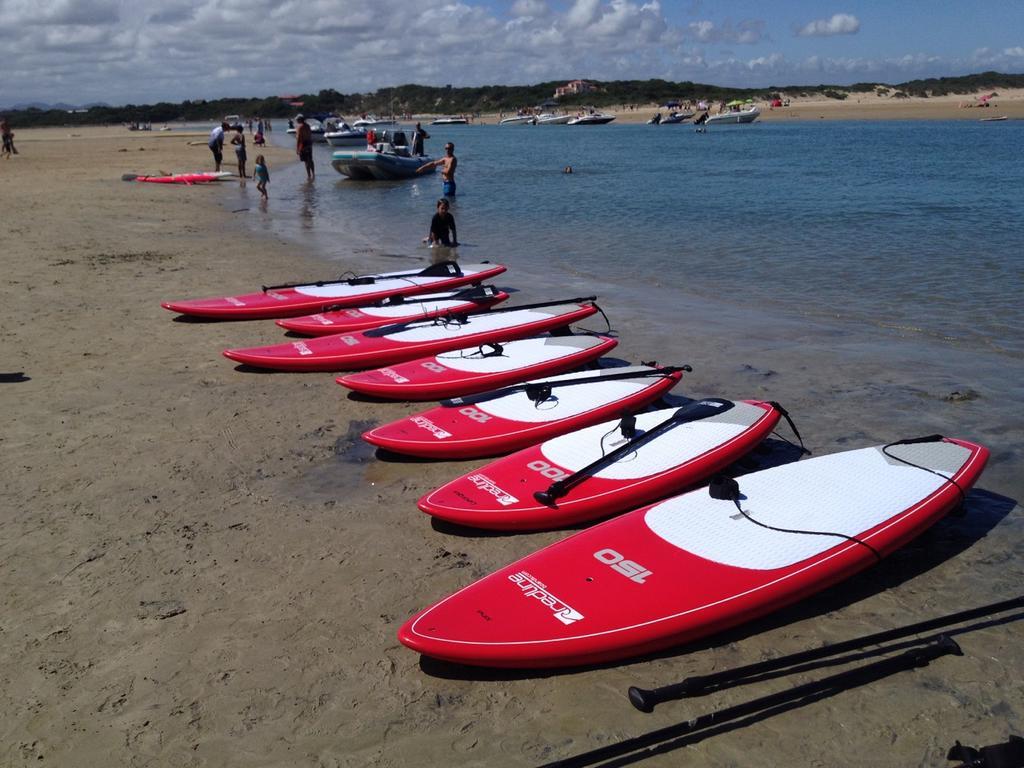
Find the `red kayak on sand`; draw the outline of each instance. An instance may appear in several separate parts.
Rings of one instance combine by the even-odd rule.
[[[319,337],[268,346],[226,350],[223,354],[230,359],[256,367],[295,371],[326,371],[349,370],[386,365],[468,345],[521,338],[568,326],[597,312],[597,307],[588,300],[573,299],[525,307],[506,308],[467,316],[461,315],[385,326],[360,332]]]
[[[391,272],[320,281],[264,286],[259,293],[161,303],[164,308],[184,315],[227,320],[240,320],[297,316],[328,309],[369,304],[392,295],[411,295],[449,289],[464,285],[480,283],[504,272],[505,266],[488,264],[460,265],[453,262],[440,262],[417,271]]]
[[[959,506],[984,469],[989,450],[969,442],[933,436],[799,461],[730,479],[613,518],[512,563],[415,615],[399,629],[398,639],[411,649],[436,658],[471,665],[533,668],[584,665],[633,657],[690,642],[752,620],[810,596],[880,561]]]
[[[337,379],[338,383],[356,392],[378,397],[412,401],[433,400],[488,391],[529,379],[562,373],[595,361],[617,345],[617,339],[598,335],[567,335],[538,337],[453,350],[383,368],[350,374]]]
[[[375,446],[399,453],[438,459],[457,459],[499,455],[626,413],[637,411],[666,393],[680,380],[684,367],[658,367],[642,365],[571,373],[517,385],[487,393],[443,401],[438,407],[377,427],[363,434],[364,439]]]
[[[126,174],[122,176],[122,180],[153,183],[190,185],[218,181],[232,176],[231,172],[207,172],[161,175],[146,175]]]
[[[418,507],[429,515],[458,524],[496,530],[527,530],[567,526],[619,513],[677,492],[703,480],[742,457],[772,432],[781,414],[770,402],[705,399],[679,407],[639,413],[623,435],[616,422],[600,423],[524,449],[471,472],[422,497]]]
[[[320,336],[357,331],[393,323],[429,319],[447,314],[469,314],[485,310],[508,299],[508,294],[488,285],[471,287],[448,292],[417,295],[410,297],[399,295],[384,299],[374,304],[276,320],[276,324],[287,330],[309,336]]]

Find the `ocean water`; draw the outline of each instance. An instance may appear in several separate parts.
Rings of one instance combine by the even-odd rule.
[[[463,244],[458,257],[467,262],[488,259],[509,265],[509,280],[521,287],[592,281],[643,297],[659,290],[719,302],[723,307],[763,309],[777,316],[822,319],[845,326],[926,339],[951,347],[970,347],[1017,359],[1024,357],[1024,197],[1022,193],[1024,122],[830,122],[773,122],[695,132],[690,126],[429,126],[428,152],[440,153],[445,141],[454,141],[459,162],[458,195],[453,207]],[[317,181],[306,185],[301,167],[290,166],[273,174],[270,204],[254,225],[301,241],[328,260],[351,260],[352,253],[428,256],[421,243],[442,187],[438,174],[403,183],[353,182],[338,175],[329,165],[331,147],[317,146]],[[277,143],[291,141],[282,131],[273,135]]]

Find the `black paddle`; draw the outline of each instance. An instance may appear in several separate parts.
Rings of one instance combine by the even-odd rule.
[[[592,303],[596,300],[596,296],[589,296],[564,299],[496,309],[489,309],[483,313],[478,313],[479,317],[524,310],[578,303],[588,302]],[[383,336],[403,331],[413,323],[424,322],[420,320],[415,320],[391,324],[364,331],[366,336]],[[432,323],[442,325],[446,323],[454,323],[463,324],[469,321],[469,314],[449,311],[434,318]]]
[[[811,682],[704,715],[566,759],[544,764],[539,768],[577,768],[588,766],[630,753],[636,753],[629,762],[638,761],[654,755],[637,752],[642,749],[662,745],[663,752],[669,739],[678,739],[693,733],[788,704],[792,704],[816,695],[823,697],[877,681],[901,671],[927,666],[931,661],[946,655],[964,655],[959,645],[948,636],[941,636],[938,640],[912,648],[898,655],[880,660]]]
[[[870,645],[877,645],[912,635],[983,617],[1017,608],[1024,607],[1024,595],[1010,599],[950,614],[845,641],[707,675],[688,677],[680,682],[653,689],[630,687],[628,693],[631,703],[641,711],[650,712],[660,703],[703,694],[742,683],[752,677],[860,649]]]
[[[493,285],[476,285],[468,288],[450,292],[442,297],[436,297],[431,300],[463,300],[472,301],[492,298],[497,295],[498,291]],[[375,302],[372,306],[384,307],[425,301],[427,299],[422,295],[412,295],[398,294],[393,296],[386,297]]]
[[[678,409],[669,417],[643,433],[635,436],[635,417],[630,417],[633,421],[629,429],[623,429],[628,441],[611,452],[592,462],[566,478],[554,482],[544,491],[537,491],[532,494],[539,503],[555,508],[555,502],[599,469],[613,463],[623,456],[632,452],[641,445],[668,431],[678,425],[703,419],[730,410],[735,406],[733,402],[718,398],[709,398],[696,402],[690,403]]]
[[[463,272],[457,263],[450,261],[444,261],[429,266],[419,271],[397,274],[366,275],[349,278],[333,278],[325,280],[307,281],[262,286],[262,291],[308,286],[320,286],[337,283],[342,283],[353,286],[373,284],[379,280],[387,280],[418,277],[439,277],[443,276],[458,277],[463,276]]]
[[[528,398],[535,403],[543,402],[550,397],[554,388],[591,383],[658,376],[665,376],[678,372],[691,372],[692,368],[688,365],[680,366],[664,366],[641,370],[632,369],[621,372],[577,378],[523,383],[476,395],[441,400],[441,405],[454,407],[474,404],[484,402],[518,392],[525,392]],[[603,369],[607,371],[616,369]]]

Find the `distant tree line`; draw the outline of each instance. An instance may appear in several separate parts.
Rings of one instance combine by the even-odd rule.
[[[344,94],[332,88],[292,97],[230,98],[141,105],[93,106],[83,111],[32,108],[7,112],[11,127],[137,123],[160,124],[177,120],[212,122],[229,114],[283,119],[298,113],[334,113],[350,116],[367,113],[386,114],[474,114],[490,112],[509,112],[551,101],[556,88],[566,81],[551,81],[531,85],[460,87],[407,84],[365,93]],[[623,104],[660,104],[675,100],[730,100],[751,98],[761,100],[776,97],[779,93],[798,94],[822,93],[834,98],[845,98],[845,93],[889,92],[890,88],[918,97],[973,93],[983,90],[1024,87],[1024,75],[985,72],[966,76],[908,81],[894,86],[878,83],[857,83],[849,86],[827,85],[796,85],[751,89],[731,88],[688,81],[674,82],[659,79],[607,81],[590,80],[598,90],[557,99],[558,106],[571,111],[582,106],[606,107]],[[302,107],[291,106],[291,101],[302,102]]]

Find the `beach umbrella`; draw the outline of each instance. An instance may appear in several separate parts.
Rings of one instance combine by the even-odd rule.
[[[734,100],[727,103],[727,106],[740,106],[746,103],[745,101],[736,99],[738,100]]]

